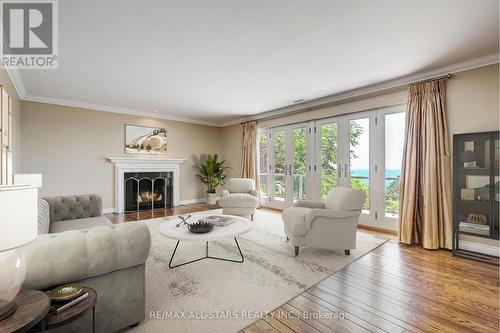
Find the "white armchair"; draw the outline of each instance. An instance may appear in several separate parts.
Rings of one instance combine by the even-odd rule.
[[[255,189],[255,182],[253,179],[241,178],[232,178],[227,181],[226,185],[227,189],[223,190],[219,202],[220,207],[222,207],[224,214],[247,216],[251,216],[252,221],[256,209],[259,205],[258,193]]]
[[[346,255],[350,255],[350,250],[356,248],[356,232],[358,220],[361,213],[365,197],[363,192],[346,187],[338,187],[331,190],[328,195],[325,203],[305,200],[297,201],[293,207],[286,208],[283,212],[282,216],[284,223],[284,230],[288,240],[294,245],[295,255],[298,255],[300,246],[307,246],[333,250],[344,250]]]

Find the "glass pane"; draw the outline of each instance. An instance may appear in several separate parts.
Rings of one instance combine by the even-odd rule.
[[[274,166],[275,164],[274,173],[274,196],[275,200],[284,201],[285,197],[285,167],[286,169],[285,160],[285,130],[280,130],[275,132],[274,133],[274,153],[275,157]]]
[[[403,150],[405,131],[405,112],[399,113],[385,115],[385,200],[385,215],[391,217],[397,217],[399,213],[399,194],[401,170],[401,166],[403,154]]]
[[[265,198],[268,194],[267,176],[268,164],[268,134],[265,132],[261,132],[259,136],[259,171],[260,191],[261,197]]]
[[[350,187],[364,191],[366,198],[363,208],[365,210],[369,210],[369,172],[370,168],[369,163],[369,118],[361,118],[363,119],[350,120]]]
[[[307,186],[306,181],[306,169],[307,165],[306,156],[306,128],[297,128],[293,130],[293,182],[294,200],[302,200],[306,199]]]
[[[320,141],[321,163],[321,198],[325,199],[329,191],[333,188],[337,186],[337,123],[329,123],[321,126],[320,131],[321,138]]]

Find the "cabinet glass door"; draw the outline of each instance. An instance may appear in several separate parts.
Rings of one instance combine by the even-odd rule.
[[[492,221],[494,217],[491,211],[492,190],[494,181],[491,176],[492,150],[492,137],[488,134],[472,134],[461,136],[457,143],[457,147],[458,151],[456,165],[458,193],[457,207],[458,229],[461,233],[483,237],[491,237],[494,233]]]

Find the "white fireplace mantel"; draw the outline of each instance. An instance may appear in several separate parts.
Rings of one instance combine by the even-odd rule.
[[[180,165],[185,162],[185,159],[178,159],[159,157],[154,156],[150,157],[136,157],[122,156],[120,157],[108,157],[107,159],[114,164],[115,170],[115,208],[117,213],[124,212],[125,208],[124,195],[124,174],[128,172],[173,172],[173,205],[178,207],[180,198]]]

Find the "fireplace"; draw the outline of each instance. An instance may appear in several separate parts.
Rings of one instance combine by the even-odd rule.
[[[124,195],[125,211],[130,212],[143,211],[159,209],[172,208],[173,204],[173,172],[125,172],[123,181],[124,183]]]
[[[165,207],[171,206],[175,207],[180,204],[180,173],[181,165],[186,161],[183,159],[178,159],[155,156],[122,156],[120,157],[108,157],[109,161],[114,164],[114,173],[115,177],[114,182],[115,190],[114,194],[115,206],[112,210],[117,213],[122,213],[126,211],[126,194],[125,196],[126,185],[131,187],[131,194],[135,192],[135,196],[130,200],[132,207],[128,207],[127,210],[134,211],[139,211],[139,208],[150,209],[159,209],[162,200],[155,200],[160,202],[152,203],[145,203],[149,200],[144,200],[148,195],[143,196],[140,200],[140,204],[137,199],[137,191],[140,190],[140,182],[135,180],[136,186],[131,179],[129,184],[125,184],[125,179],[131,177],[139,179],[138,175],[143,174],[147,177],[152,178],[150,174],[154,174],[153,180],[159,173],[161,178],[165,178],[166,189],[165,200]],[[143,181],[141,185],[146,186],[147,181]],[[162,186],[156,185],[157,190]],[[149,197],[154,194],[149,193]],[[148,182],[151,184],[151,178]]]

